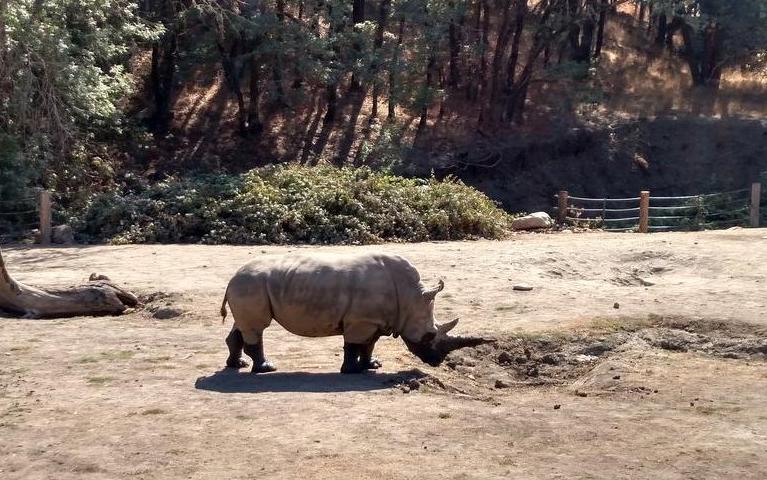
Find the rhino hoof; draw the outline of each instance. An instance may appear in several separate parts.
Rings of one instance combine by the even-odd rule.
[[[257,365],[255,363],[252,369],[252,373],[265,373],[272,372],[276,371],[276,367],[269,361],[265,361]]]
[[[369,370],[373,370],[378,369],[382,367],[382,364],[380,360],[376,358],[371,358],[371,359],[365,368]]]
[[[227,368],[231,368],[238,369],[245,368],[249,366],[248,362],[242,359],[227,359],[226,366]]]

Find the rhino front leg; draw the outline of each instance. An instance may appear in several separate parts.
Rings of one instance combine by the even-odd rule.
[[[372,370],[376,369],[381,368],[382,364],[379,359],[372,356],[373,351],[378,338],[378,336],[369,343],[365,345],[361,346],[360,353],[360,358],[359,363],[363,369]]]
[[[361,373],[368,370],[381,368],[381,363],[378,359],[371,357],[377,338],[369,343],[362,344],[348,343],[344,343],[344,360],[341,369],[341,373]]]
[[[347,374],[352,373],[360,373],[364,370],[360,363],[360,356],[361,350],[364,346],[364,345],[345,342],[343,347],[344,353],[344,359],[341,368],[341,373]]]
[[[226,365],[229,368],[234,368],[238,369],[247,367],[248,363],[242,359],[242,356],[244,344],[244,340],[241,332],[237,329],[234,326],[226,338],[226,343],[229,350],[229,357],[227,358]]]
[[[253,361],[252,373],[263,373],[272,372],[276,370],[275,366],[271,362],[267,360],[264,354],[263,342],[262,335],[258,335],[258,343],[249,343],[245,342],[243,347],[244,353],[251,357]]]

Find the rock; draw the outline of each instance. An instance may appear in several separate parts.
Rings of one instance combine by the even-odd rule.
[[[52,228],[51,237],[51,241],[55,244],[70,244],[74,243],[74,233],[72,228],[68,225],[59,225]]]
[[[502,351],[498,356],[497,360],[499,364],[510,364],[512,363],[514,359],[512,355],[508,352],[504,351]]]
[[[108,276],[100,274],[94,273],[90,274],[89,281],[111,281],[111,280]]]
[[[620,308],[620,304],[617,302],[615,302],[613,306],[614,309],[618,309]]]
[[[498,379],[495,381],[495,385],[494,385],[496,389],[501,389],[508,388],[511,386],[510,385],[502,380]]]
[[[535,213],[518,218],[513,221],[511,226],[513,230],[529,230],[545,228],[549,228],[554,224],[551,218],[546,212],[537,212]]]
[[[513,286],[513,290],[518,291],[529,291],[533,290],[533,287],[531,286],[526,285],[522,284],[518,284]]]
[[[533,366],[528,369],[526,373],[528,377],[538,377],[539,375],[539,371],[537,367]]]
[[[575,394],[576,396],[583,397],[587,397],[588,395],[588,393],[577,390],[576,389]]]
[[[585,355],[598,357],[612,350],[614,348],[606,342],[599,342],[585,347],[578,352]]]
[[[616,375],[612,377],[614,381],[615,380],[619,380],[621,379],[621,375]]]
[[[416,379],[412,379],[408,381],[407,385],[410,389],[411,391],[413,390],[417,390],[421,387],[421,383]]]
[[[552,407],[556,410],[560,409],[561,407],[561,405],[560,404],[556,404]]]
[[[684,352],[689,350],[689,348],[705,343],[708,339],[704,336],[692,333],[682,330],[661,328],[639,331],[639,337],[654,347],[666,350]]]
[[[560,354],[554,353],[548,353],[541,357],[540,361],[545,364],[552,365],[558,365],[564,361],[564,356]]]
[[[577,363],[585,363],[594,361],[598,359],[597,357],[590,355],[580,354],[573,356],[573,360]]]
[[[181,309],[169,307],[163,307],[156,310],[153,315],[153,318],[162,320],[167,319],[175,318],[180,316],[184,313]]]

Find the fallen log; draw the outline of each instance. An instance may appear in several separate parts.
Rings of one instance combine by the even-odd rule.
[[[0,310],[28,318],[59,318],[77,316],[112,315],[122,314],[127,308],[139,306],[139,300],[134,294],[114,284],[106,276],[93,274],[89,282],[84,285],[63,289],[42,289],[26,285],[15,280],[8,274],[0,249]]]

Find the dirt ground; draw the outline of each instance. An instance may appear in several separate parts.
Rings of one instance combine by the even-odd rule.
[[[108,246],[3,249],[9,269],[19,280],[42,286],[63,286],[82,282],[95,271],[147,297],[147,308],[120,317],[55,320],[0,319],[0,479],[170,479],[328,479],[649,478],[658,479],[767,478],[767,229],[717,232],[640,235],[603,233],[520,235],[506,241],[406,244],[354,247]],[[257,255],[300,251],[382,250],[406,255],[419,269],[426,283],[443,277],[447,287],[437,300],[437,319],[463,318],[456,332],[494,336],[498,343],[456,352],[440,368],[427,367],[408,353],[400,340],[383,339],[376,350],[385,365],[380,372],[356,376],[340,375],[341,338],[309,339],[292,336],[274,324],[265,334],[266,351],[280,371],[260,376],[223,370],[229,324],[222,325],[218,311],[227,280],[241,264]],[[181,316],[163,320],[152,317],[157,308],[180,308]],[[514,291],[516,284],[532,285],[533,291]]]

